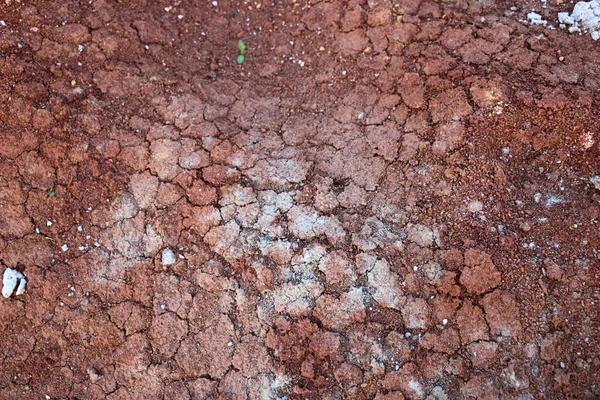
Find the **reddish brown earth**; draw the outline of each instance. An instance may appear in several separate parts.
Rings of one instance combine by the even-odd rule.
[[[600,173],[600,45],[589,38],[520,23],[534,2],[383,0],[253,2],[129,1],[4,1],[0,11],[0,167],[0,263],[25,273],[29,282],[24,295],[0,300],[0,399],[591,399],[600,397],[599,193],[588,179]],[[571,6],[550,1],[542,14],[549,19]],[[247,44],[246,62],[236,65],[238,39]]]

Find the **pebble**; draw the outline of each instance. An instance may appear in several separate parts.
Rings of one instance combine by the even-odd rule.
[[[7,268],[3,275],[3,280],[2,295],[6,298],[8,298],[15,292],[16,295],[20,295],[24,293],[27,281],[24,275],[20,272],[11,268]]]
[[[162,257],[162,261],[163,265],[171,265],[175,263],[176,262],[176,258],[174,252],[169,248],[167,248],[163,250]]]

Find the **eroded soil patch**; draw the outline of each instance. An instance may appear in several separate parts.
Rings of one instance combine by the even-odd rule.
[[[0,397],[8,399],[399,399],[598,398],[599,394],[599,193],[590,179],[600,173],[599,49],[591,39],[518,22],[526,15],[505,2],[448,1],[248,2],[36,2],[28,4],[7,0],[0,10],[0,263],[27,276],[26,293],[0,301]],[[245,62],[236,64],[238,39],[247,43]],[[549,3],[544,18],[563,8]]]

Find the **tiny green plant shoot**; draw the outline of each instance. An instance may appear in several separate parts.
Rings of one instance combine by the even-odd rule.
[[[239,40],[238,43],[239,54],[237,58],[237,62],[238,64],[242,64],[243,63],[245,59],[246,47],[245,43],[241,40]]]
[[[46,198],[53,197],[55,196],[54,188],[55,186],[53,183],[49,189],[46,194]]]

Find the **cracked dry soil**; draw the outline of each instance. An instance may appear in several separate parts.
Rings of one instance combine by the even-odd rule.
[[[599,305],[600,193],[588,179],[599,174],[600,47],[588,37],[519,22],[533,3],[519,3],[523,11],[509,11],[513,3],[501,0],[213,1],[6,1],[0,10],[0,263],[23,272],[28,281],[25,294],[0,301],[0,399],[555,399],[600,397]],[[566,6],[550,0],[543,16],[549,20]],[[245,63],[236,65],[238,39],[248,46]]]

